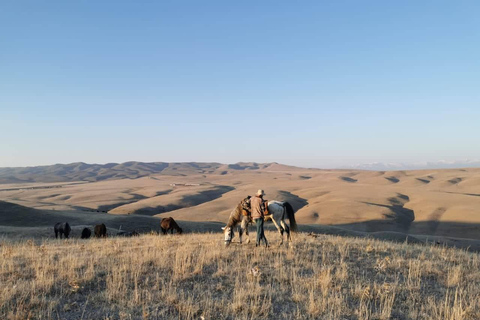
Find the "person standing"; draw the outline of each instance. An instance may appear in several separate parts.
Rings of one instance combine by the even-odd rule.
[[[268,247],[268,242],[264,234],[264,224],[265,202],[263,199],[263,197],[265,194],[263,190],[259,189],[254,197],[250,199],[251,210],[251,214],[252,218],[255,222],[257,231],[256,246],[259,246],[262,239],[266,247]]]

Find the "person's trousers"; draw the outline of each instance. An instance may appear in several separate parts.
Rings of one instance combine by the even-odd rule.
[[[255,218],[257,236],[256,239],[256,244],[259,245],[260,245],[261,240],[263,240],[266,246],[267,245],[268,245],[266,238],[264,234],[264,218],[257,218],[256,220]]]

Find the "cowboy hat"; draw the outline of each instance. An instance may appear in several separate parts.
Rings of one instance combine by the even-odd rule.
[[[256,194],[258,196],[264,196],[265,194],[263,189],[259,189]]]

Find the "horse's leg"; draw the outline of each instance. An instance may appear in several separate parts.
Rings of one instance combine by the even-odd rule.
[[[245,217],[242,219],[241,226],[242,231],[244,231],[246,236],[247,236],[246,243],[248,244],[250,242],[248,228],[249,222],[247,217]]]
[[[290,230],[289,226],[285,223],[286,222],[282,220],[281,223],[282,226],[287,234],[287,241],[290,241],[291,239]]]
[[[280,234],[281,241],[280,245],[284,244],[283,243],[283,228],[279,225],[275,219],[275,217],[272,217],[272,220],[275,226],[279,232]]]
[[[55,238],[58,239],[58,231],[55,230]]]
[[[244,226],[240,226],[238,229],[239,237],[239,241],[241,245],[242,243],[243,227]]]

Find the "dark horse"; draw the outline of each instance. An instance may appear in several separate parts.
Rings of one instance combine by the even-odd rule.
[[[101,223],[103,224],[97,225],[94,228],[94,233],[97,238],[103,237],[107,237],[107,229],[105,225],[105,224]]]
[[[168,217],[170,218],[163,218],[161,221],[161,229],[163,233],[164,234],[168,234],[166,233],[170,230],[172,235],[174,229],[176,230],[178,234],[180,234],[184,231],[178,225],[172,217]]]
[[[86,239],[90,238],[91,234],[91,230],[89,228],[85,228],[82,230],[81,239]]]
[[[71,229],[68,223],[68,222],[59,223],[61,222],[55,224],[54,229],[55,234],[55,238],[58,238],[59,233],[60,235],[60,240],[62,237],[63,234],[67,240],[71,231]]]

